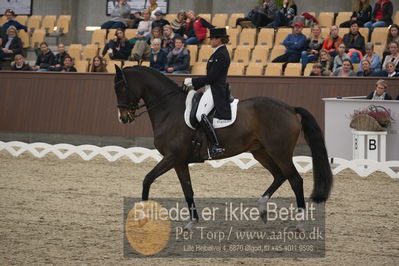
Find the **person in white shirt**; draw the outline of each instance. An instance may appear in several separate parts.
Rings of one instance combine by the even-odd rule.
[[[376,89],[367,96],[366,99],[375,100],[392,100],[392,97],[387,93],[388,85],[385,80],[378,80],[376,83]]]

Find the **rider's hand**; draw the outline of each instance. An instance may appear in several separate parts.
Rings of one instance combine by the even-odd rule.
[[[192,87],[193,86],[192,83],[192,78],[185,78],[184,82],[184,86],[185,85],[189,87]]]
[[[192,89],[193,89],[192,80],[192,78],[186,78],[184,81],[182,88],[183,91],[188,91]]]

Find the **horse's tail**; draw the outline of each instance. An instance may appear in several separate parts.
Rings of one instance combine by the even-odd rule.
[[[305,109],[300,107],[295,107],[296,112],[301,115],[302,119],[301,118],[302,127],[306,141],[310,147],[312,155],[313,169],[314,182],[314,186],[313,191],[311,197],[313,201],[318,202],[323,202],[327,200],[329,196],[332,187],[333,179],[331,169],[329,163],[327,152],[322,132],[320,128],[312,114]]]

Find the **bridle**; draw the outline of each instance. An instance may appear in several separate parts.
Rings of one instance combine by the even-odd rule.
[[[128,119],[131,123],[132,122],[136,119],[135,118],[139,117],[144,114],[157,107],[167,98],[178,93],[178,91],[177,90],[168,93],[162,96],[158,99],[154,101],[144,104],[139,105],[140,98],[135,95],[132,91],[130,91],[134,96],[134,100],[128,104],[117,104],[117,108],[119,108],[126,109],[128,113],[127,112]],[[120,88],[119,89],[123,87],[127,90],[127,85],[125,80],[122,79],[117,82],[116,82],[115,86]],[[137,111],[143,108],[144,106],[147,109],[137,114],[136,115],[136,111]]]

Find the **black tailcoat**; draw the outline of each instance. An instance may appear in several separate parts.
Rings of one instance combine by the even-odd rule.
[[[226,82],[227,75],[230,63],[230,58],[229,53],[225,45],[220,47],[212,54],[207,63],[207,75],[202,77],[197,78],[193,78],[192,83],[196,91],[206,85],[210,85],[216,110],[215,118],[216,117],[220,119],[231,120],[231,109],[229,99],[229,94],[228,85]]]

